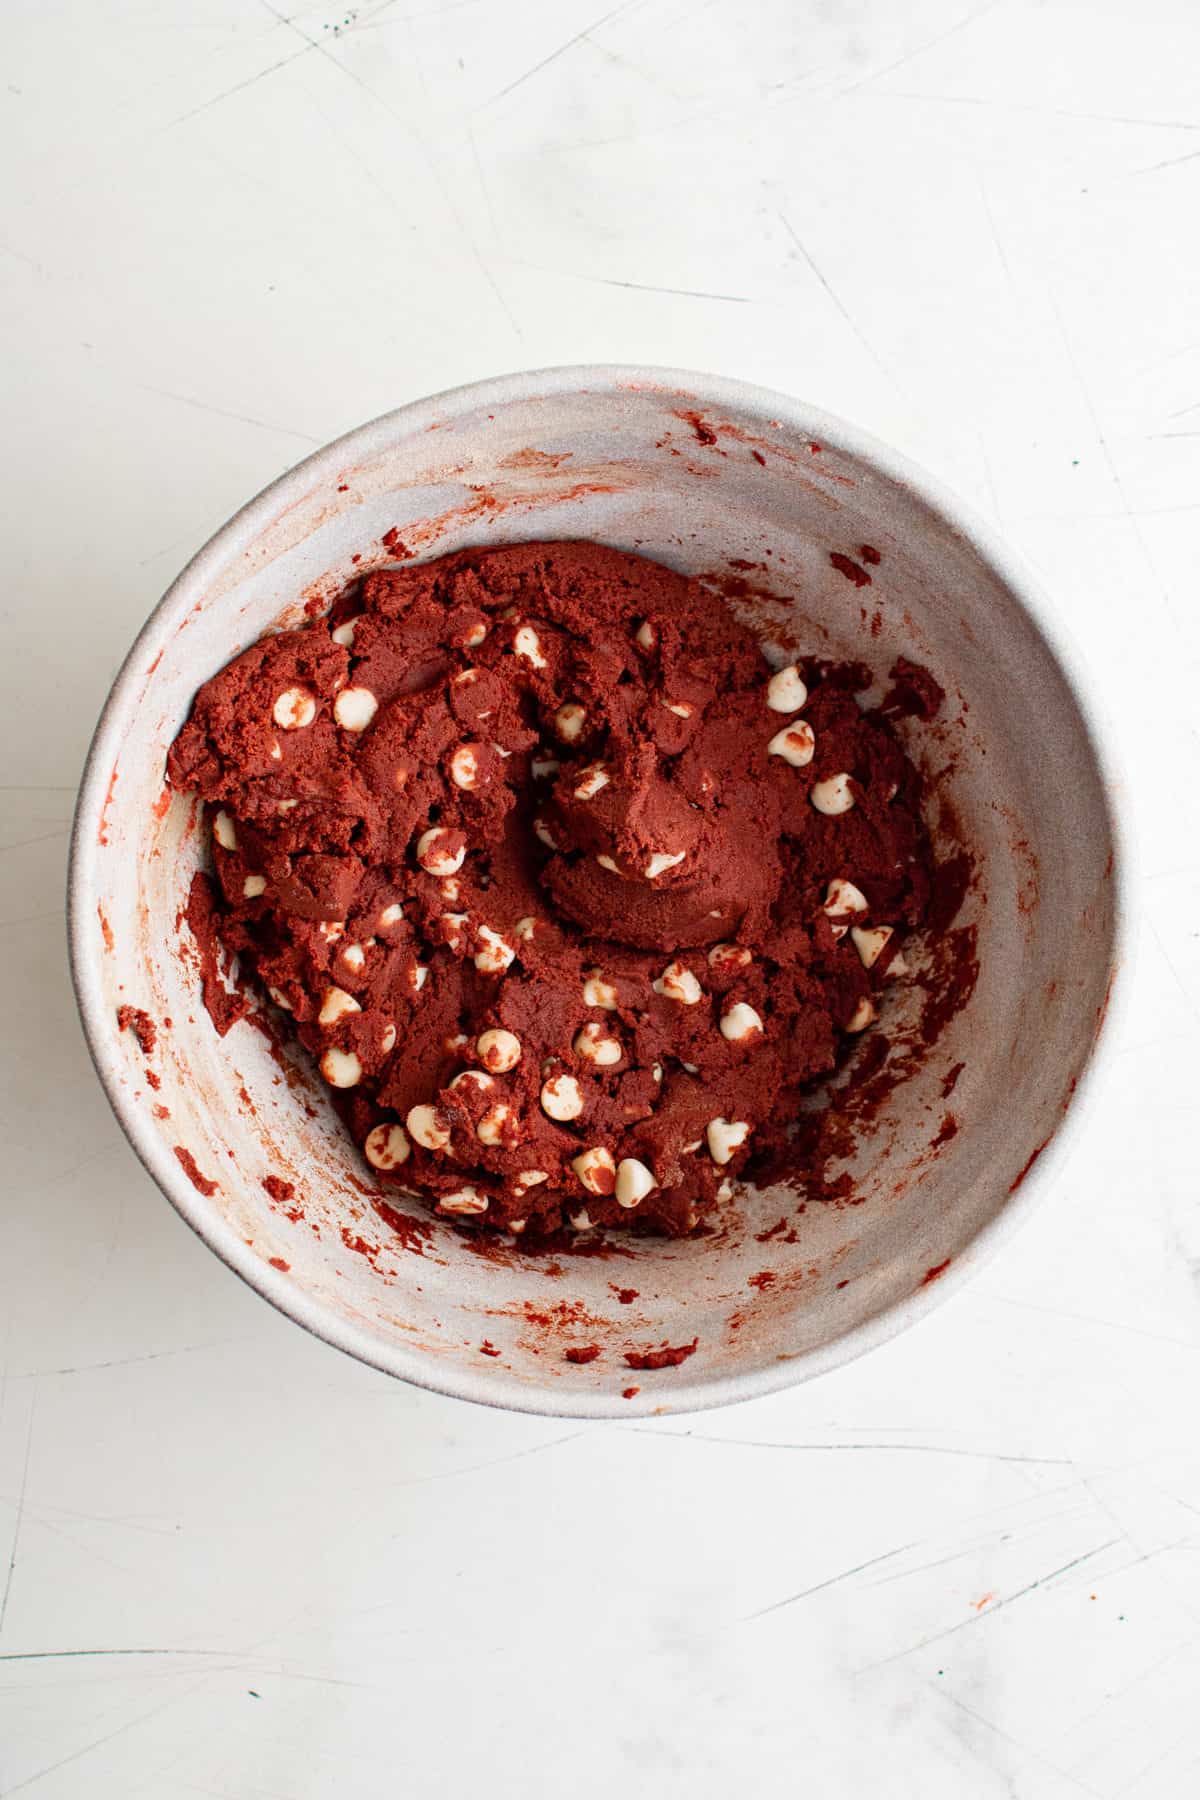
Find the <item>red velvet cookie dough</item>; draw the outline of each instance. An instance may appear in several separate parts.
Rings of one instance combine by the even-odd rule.
[[[901,938],[923,919],[932,875],[917,778],[884,712],[859,707],[856,672],[813,662],[776,672],[720,600],[659,564],[589,543],[546,543],[476,551],[369,575],[323,621],[262,640],[203,686],[168,758],[169,780],[210,803],[216,893],[197,892],[192,915],[254,974],[316,1059],[368,1161],[382,1178],[425,1195],[443,1212],[519,1231],[626,1224],[682,1235],[709,1214],[767,1137],[875,1016],[877,987],[902,970]]]

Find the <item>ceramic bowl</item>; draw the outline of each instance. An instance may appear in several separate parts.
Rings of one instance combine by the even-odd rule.
[[[598,1418],[701,1408],[763,1394],[836,1366],[910,1324],[962,1283],[1045,1190],[1075,1115],[1117,967],[1121,864],[1096,724],[1035,579],[955,498],[860,431],[797,400],[728,380],[664,370],[570,368],[490,380],[399,409],[323,449],[273,484],[225,525],[173,583],[132,648],[101,717],[79,797],[70,874],[70,945],[80,1012],[101,1081],[138,1157],[183,1217],[232,1270],[299,1324],[366,1363],[446,1394],[529,1411]],[[164,757],[200,683],[267,629],[303,621],[360,572],[406,557],[534,538],[588,538],[637,551],[709,580],[780,655],[800,649],[865,662],[881,684],[900,655],[929,667],[948,693],[937,725],[901,727],[930,784],[930,825],[943,848],[966,839],[976,876],[954,926],[979,960],[975,990],[834,1167],[836,1201],[804,1204],[790,1187],[737,1193],[720,1230],[693,1242],[628,1238],[595,1255],[526,1256],[507,1239],[481,1243],[413,1201],[392,1200],[410,1224],[380,1216],[377,1181],[341,1127],[310,1064],[244,1021],[219,1039],[201,1003],[196,956],[180,916],[193,872],[207,857],[196,802],[164,787]],[[920,985],[892,983],[880,1029],[898,1044],[913,1027]],[[123,1005],[142,1009],[158,1027],[150,1056],[118,1016]],[[678,1367],[632,1368],[625,1357],[696,1343]],[[567,1349],[598,1346],[587,1364],[566,1361]]]

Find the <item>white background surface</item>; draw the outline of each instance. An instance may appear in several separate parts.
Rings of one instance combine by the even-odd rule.
[[[53,1800],[633,1794],[1172,1800],[1200,1791],[1200,1108],[1200,750],[1196,723],[1200,498],[1200,14],[1190,0],[778,0],[362,0],[355,13],[282,0],[6,0],[0,102],[4,550],[0,821],[4,1178],[0,1324],[0,1792]],[[491,1414],[407,1390],[311,1341],[238,1284],[181,1225],[125,1148],[85,1057],[66,978],[60,905],[71,794],[105,689],[138,625],[182,562],[241,501],[313,446],[403,400],[494,371],[576,360],[658,362],[716,370],[792,390],[874,429],[958,487],[1041,566],[1114,714],[1140,873],[1135,978],[1098,1111],[1036,1219],[980,1280],[903,1340],[806,1390],[692,1421],[582,1426]]]

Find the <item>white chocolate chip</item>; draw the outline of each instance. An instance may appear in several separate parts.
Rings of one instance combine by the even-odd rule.
[[[885,972],[885,979],[891,979],[895,977],[902,977],[911,973],[910,966],[901,952],[897,953],[889,963]]]
[[[615,1196],[619,1205],[627,1210],[638,1205],[657,1185],[651,1171],[638,1159],[626,1158],[619,1163],[616,1177]]]
[[[364,1149],[366,1158],[373,1167],[384,1172],[390,1172],[403,1164],[410,1156],[410,1144],[404,1129],[397,1124],[384,1123],[374,1127],[365,1140]]]
[[[410,1108],[405,1122],[409,1136],[425,1149],[435,1152],[446,1150],[451,1142],[451,1134],[448,1128],[440,1122],[436,1108],[429,1104],[420,1104]]]
[[[515,1068],[521,1059],[522,1051],[521,1041],[515,1033],[503,1028],[492,1028],[482,1033],[476,1041],[476,1052],[486,1068],[493,1073],[506,1073]]]
[[[473,684],[479,679],[479,670],[474,667],[469,667],[456,673],[451,680],[451,685],[458,688],[465,687]]]
[[[416,857],[419,864],[426,872],[437,877],[444,877],[456,874],[464,862],[466,853],[465,845],[453,850],[450,846],[451,834],[445,827],[432,827],[423,833],[417,842]]]
[[[476,1088],[480,1092],[485,1092],[496,1086],[492,1076],[479,1070],[473,1069],[468,1069],[462,1071],[451,1080],[448,1085],[448,1091],[453,1091],[463,1086],[470,1085]]]
[[[607,1033],[603,1025],[593,1021],[584,1025],[573,1040],[573,1050],[576,1055],[601,1067],[613,1067],[622,1060],[623,1050],[620,1041]]]
[[[473,1187],[468,1186],[449,1194],[438,1197],[438,1210],[449,1214],[470,1215],[480,1215],[486,1212],[489,1204],[488,1197]]]
[[[273,740],[269,754],[272,761],[282,761],[282,748],[277,740]]]
[[[225,810],[219,810],[212,820],[212,834],[216,842],[227,851],[234,852],[238,847],[238,840],[234,820]]]
[[[482,972],[492,974],[504,973],[514,960],[515,950],[496,932],[486,925],[479,927],[478,934],[484,945],[476,954],[474,960],[476,968]]]
[[[763,1032],[763,1023],[757,1011],[747,1003],[737,1002],[722,1014],[720,1020],[720,1031],[725,1040],[736,1043],[748,1041]]]
[[[871,928],[852,927],[850,933],[852,942],[862,964],[865,969],[871,969],[884,951],[894,934],[891,927],[885,925]]]
[[[470,1040],[466,1034],[460,1032],[444,1040],[444,1046],[448,1054],[452,1053],[465,1047]]]
[[[462,647],[470,649],[477,647],[486,639],[489,629],[486,622],[480,621],[467,630],[461,641]]]
[[[815,734],[809,724],[803,719],[797,719],[777,733],[769,742],[768,754],[780,757],[793,767],[804,767],[811,762],[815,753]]]
[[[601,763],[595,763],[586,768],[573,791],[576,800],[589,800],[609,784],[610,778],[607,768]]]
[[[456,904],[461,898],[461,886],[457,879],[452,876],[443,880],[440,885],[441,898],[450,904]]]
[[[512,1183],[513,1189],[522,1194],[533,1187],[543,1184],[549,1179],[548,1172],[534,1169],[520,1171],[514,1178]]]
[[[413,967],[411,980],[415,993],[421,993],[428,979],[429,970],[427,965],[417,963]]]
[[[361,615],[355,615],[354,617],[346,620],[332,630],[331,635],[332,641],[342,647],[351,648],[353,644],[356,624]]]
[[[501,1144],[505,1125],[511,1115],[511,1108],[503,1102],[497,1102],[481,1117],[476,1126],[476,1135],[483,1144],[495,1147]]]
[[[597,968],[588,972],[583,987],[583,1001],[585,1005],[615,1011],[619,1005],[616,987],[604,979]]]
[[[691,1154],[700,1150],[702,1146],[702,1139],[697,1139],[683,1145],[681,1152],[683,1154]]]
[[[785,714],[799,712],[807,702],[808,690],[796,665],[790,665],[777,671],[770,679],[767,686],[767,704],[770,709]]]
[[[584,1100],[578,1081],[570,1074],[558,1073],[546,1080],[541,1088],[540,1103],[543,1111],[551,1118],[560,1122],[570,1121],[580,1116],[584,1108]]]
[[[478,751],[479,746],[472,744],[462,744],[455,750],[450,760],[450,776],[455,785],[461,789],[472,790],[478,785],[479,772]]]
[[[554,722],[555,729],[560,738],[567,742],[574,742],[580,737],[585,727],[587,715],[585,707],[576,702],[567,702],[559,708],[555,715]]]
[[[831,928],[835,939],[839,939],[845,935],[850,926],[840,921],[847,915],[869,911],[869,903],[861,891],[851,882],[842,878],[835,878],[829,882],[821,910],[833,921]]]
[[[540,641],[536,632],[531,626],[523,625],[514,634],[513,645],[514,653],[534,667],[539,669],[547,667],[547,661],[542,653]]]
[[[504,760],[508,760],[513,754],[512,750],[506,748],[492,740],[491,747],[496,754]]]
[[[243,884],[243,897],[249,899],[258,898],[265,892],[267,885],[266,878],[256,873],[245,877]]]
[[[663,1078],[663,1069],[661,1064],[656,1062],[652,1067],[652,1078],[657,1083],[661,1083]]]
[[[682,863],[686,857],[686,852],[671,854],[663,852],[652,853],[644,872],[646,880],[655,880],[660,875]]]
[[[514,934],[519,942],[529,942],[534,936],[538,922],[534,916],[527,916],[518,921],[514,929]]]
[[[585,1207],[576,1213],[569,1216],[569,1221],[573,1229],[577,1231],[584,1231],[592,1228],[592,1223]]]
[[[710,967],[722,972],[748,967],[753,961],[752,953],[744,947],[726,942],[717,942],[708,950],[708,960]]]
[[[359,1002],[350,994],[338,987],[332,986],[326,990],[318,1016],[318,1023],[327,1028],[333,1026],[344,1016],[362,1011]]]
[[[700,1072],[698,1066],[685,1062],[681,1062],[681,1067],[687,1075],[695,1076]]]
[[[340,941],[344,934],[345,926],[344,921],[334,920],[321,920],[316,923],[320,933],[326,944],[332,945]]]
[[[531,776],[536,780],[547,779],[557,774],[561,766],[560,762],[553,758],[544,758],[540,759],[531,759]]]
[[[590,1192],[605,1197],[613,1192],[616,1180],[616,1165],[610,1151],[605,1146],[596,1146],[588,1149],[572,1160],[571,1166],[582,1185]]]
[[[653,992],[684,1005],[695,1005],[703,998],[703,991],[697,978],[691,971],[677,961],[671,961],[663,971],[662,975],[652,983]]]
[[[662,703],[666,710],[679,717],[685,719],[692,717],[695,709],[691,703],[685,702],[674,702],[664,700]]]
[[[282,816],[288,814],[297,807],[299,803],[296,798],[280,800],[277,804],[277,813]]]
[[[653,651],[658,641],[658,634],[656,628],[650,620],[644,620],[639,626],[635,634],[635,642],[642,651],[649,653]]]
[[[850,784],[850,775],[845,772],[841,772],[814,784],[809,797],[816,810],[827,816],[839,816],[851,810],[855,804],[855,797]]]
[[[355,1053],[331,1047],[323,1054],[319,1065],[322,1073],[331,1086],[341,1089],[353,1087],[361,1080],[362,1070],[359,1059]]]
[[[276,697],[273,707],[273,717],[276,724],[286,730],[301,729],[310,726],[316,715],[317,707],[314,697],[306,689],[297,686],[285,690]]]
[[[527,1224],[527,1220],[523,1218],[509,1220],[506,1229],[515,1236],[521,1234],[525,1229]]]
[[[386,929],[398,924],[404,917],[404,910],[401,904],[393,902],[386,906],[380,913],[378,923],[379,927]]]
[[[853,1013],[845,1028],[848,1033],[858,1033],[864,1030],[875,1021],[878,1015],[876,1007],[870,997],[864,996],[857,1003]]]
[[[356,733],[362,732],[370,724],[378,709],[378,702],[375,696],[369,689],[362,687],[346,687],[338,694],[333,707],[335,720],[343,729]]]
[[[745,1143],[751,1132],[751,1124],[741,1121],[730,1121],[721,1116],[710,1121],[706,1129],[706,1136],[710,1155],[717,1164],[723,1166],[729,1163],[737,1150]]]
[[[535,818],[533,822],[533,830],[536,837],[549,849],[553,851],[557,849],[557,843],[545,821],[540,818]]]
[[[288,1012],[293,1012],[292,1005],[282,990],[277,987],[269,986],[267,991],[270,998],[276,1006]]]
[[[620,873],[619,866],[613,858],[605,853],[599,853],[596,857],[597,864],[608,871],[616,874]]]
[[[360,972],[365,962],[365,946],[357,943],[350,943],[340,952],[341,960],[355,973]]]
[[[440,915],[445,941],[450,948],[456,951],[462,947],[465,927],[469,921],[469,914],[447,912]]]
[[[385,1056],[390,1055],[395,1046],[397,1035],[396,1026],[390,1023],[385,1027],[380,1040],[381,1053]]]

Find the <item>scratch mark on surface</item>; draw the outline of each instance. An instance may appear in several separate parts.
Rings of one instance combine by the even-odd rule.
[[[1200,123],[1195,121],[1169,120],[1098,113],[1082,110],[1046,107],[1031,103],[1021,103],[977,96],[933,94],[899,90],[889,90],[868,97],[873,99],[914,101],[925,104],[963,105],[1003,112],[1012,112],[1072,120],[1079,120],[1144,128],[1194,132],[1200,131]]]
[[[1152,917],[1147,916],[1146,923],[1152,935],[1159,946],[1168,967],[1187,1008],[1195,1020],[1200,1024],[1200,1011],[1181,975],[1169,950],[1163,940]]]
[[[628,10],[635,0],[623,0],[620,4],[581,30],[539,62],[519,76],[485,102],[484,106],[489,107],[507,96],[544,70],[588,37],[590,33],[600,29],[618,15]]]
[[[401,1486],[422,1486],[447,1480],[452,1480],[554,1449],[587,1435],[586,1430],[581,1430],[510,1454],[452,1470],[437,1472],[400,1483]]]
[[[365,95],[402,129],[422,157],[431,177],[437,184],[447,209],[466,243],[471,257],[498,304],[518,341],[524,343],[524,333],[478,244],[423,136],[372,87],[337,57],[326,43],[311,39],[292,21],[287,20],[288,27],[302,37],[307,47],[316,51],[335,69]]]
[[[1169,591],[1162,579],[1146,538],[1136,510],[1131,503],[1115,456],[1102,427],[1092,393],[1076,355],[1056,296],[1051,288],[1047,287],[1047,294],[1067,357],[1084,400],[1098,444],[1105,459],[1122,512],[1130,527],[1147,567],[1151,573],[1166,612],[1178,636],[1182,637]]]
[[[908,1543],[838,1573],[795,1594],[786,1597],[741,1618],[738,1623],[750,1623],[797,1603],[817,1593],[833,1587],[866,1569],[876,1566],[914,1547],[914,1543]]]
[[[898,386],[894,377],[873,346],[863,333],[815,261],[788,218],[781,211],[777,216],[798,252],[856,339],[877,367],[894,386]]]
[[[751,1440],[693,1432],[677,1432],[636,1425],[616,1428],[633,1435],[758,1449],[826,1453],[861,1451],[945,1455],[1002,1463],[1071,1467],[1075,1466],[1072,1459],[995,1452],[935,1444],[855,1441],[844,1443],[818,1443]]]
[[[1068,1782],[1081,1793],[1098,1798],[1098,1790],[1083,1782],[1022,1741],[1011,1736],[975,1710],[947,1689],[939,1687],[934,1691],[995,1736]],[[1015,1787],[1010,1786],[1010,1792],[1016,1792]]]
[[[1003,1596],[981,1613],[975,1614],[872,1663],[864,1665],[854,1673],[861,1674],[875,1670],[922,1650],[963,1630],[979,1626],[1015,1603],[1120,1543],[1123,1539],[1118,1536],[1097,1546],[1039,1577],[1011,1595]]]
[[[160,130],[168,131],[192,119],[228,98],[255,85],[317,47],[305,39],[305,47],[290,54],[279,61],[210,98],[199,105],[167,122]]]
[[[159,1713],[176,1704],[201,1687],[210,1679],[210,1672],[181,1693],[174,1694],[100,1737],[35,1772],[23,1780],[4,1790],[4,1800],[9,1800],[9,1796],[25,1790],[49,1775],[64,1767],[79,1761],[95,1750],[141,1725]]]
[[[122,1657],[154,1658],[173,1657],[223,1658],[238,1661],[246,1660],[241,1653],[229,1650],[176,1648],[172,1647],[108,1647],[5,1653],[0,1653],[0,1663],[8,1663],[55,1660]]]
[[[1015,291],[1016,286],[1011,267],[1000,237],[990,199],[982,174],[977,169],[976,176],[983,212],[1004,275],[1009,287]]]
[[[739,304],[753,304],[752,297],[697,290],[690,290],[601,277],[576,277],[601,285],[677,297],[685,297]]]
[[[51,832],[10,843],[0,844],[0,851],[9,852],[57,840],[66,834],[69,829],[68,825],[64,823]]]
[[[1000,0],[986,0],[986,3],[945,29],[924,41],[884,68],[874,71],[841,90],[842,95],[854,92],[864,86],[879,80],[914,61],[926,52],[963,31],[995,8]]]
[[[16,1508],[11,1549],[2,1599],[0,1597],[0,1635],[3,1631],[12,1586],[24,1516],[31,1458],[31,1450],[37,1402],[36,1387],[31,1400],[22,1475]]]
[[[1003,1305],[1033,1311],[1055,1317],[1139,1336],[1191,1351],[1200,1351],[1200,1342],[1179,1338],[1099,1316],[1014,1298],[1000,1293],[993,1293],[990,1297]]]
[[[133,1366],[200,1352],[212,1348],[219,1348],[219,1340],[214,1340],[207,1343],[97,1362],[25,1371],[17,1371],[12,1374],[11,1379],[37,1379],[81,1374]]]
[[[308,444],[319,445],[321,440],[309,434],[226,409],[188,395],[140,383],[132,383],[134,387],[141,391],[180,403],[211,414],[298,439]]]
[[[1153,165],[1149,165],[1131,172],[1133,175],[1137,175],[1156,172],[1174,167],[1200,158],[1200,151],[1192,151],[1179,156],[1164,160]]]

